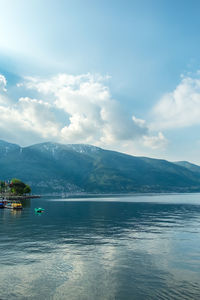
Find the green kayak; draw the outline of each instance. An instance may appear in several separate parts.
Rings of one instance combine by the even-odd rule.
[[[43,208],[35,208],[35,212],[37,213],[41,213],[45,211],[44,210]]]

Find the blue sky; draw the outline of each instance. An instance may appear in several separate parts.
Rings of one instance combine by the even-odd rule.
[[[1,116],[0,127],[0,138],[23,145],[27,145],[48,140],[65,143],[87,143],[136,155],[142,155],[173,160],[187,160],[200,164],[199,152],[200,148],[199,130],[200,126],[200,37],[199,33],[200,23],[199,13],[200,9],[200,2],[179,0],[101,1],[90,0],[74,1],[0,0],[0,112]]]

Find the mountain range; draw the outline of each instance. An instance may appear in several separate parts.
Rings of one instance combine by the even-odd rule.
[[[14,177],[22,180],[31,186],[33,193],[47,194],[54,193],[101,193],[164,192],[200,192],[200,166],[195,165],[188,162],[171,162],[164,160],[133,156],[113,151],[105,150],[94,146],[82,144],[63,144],[48,142],[37,144],[31,146],[23,147],[0,140],[0,180],[9,180]]]

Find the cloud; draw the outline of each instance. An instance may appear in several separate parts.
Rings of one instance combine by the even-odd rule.
[[[146,124],[133,117],[127,115],[117,101],[113,99],[108,88],[104,83],[108,79],[98,75],[86,74],[76,76],[64,74],[60,74],[47,80],[43,80],[36,78],[27,77],[26,87],[29,89],[34,89],[43,94],[44,95],[53,95],[54,97],[53,105],[57,108],[63,110],[68,118],[69,123],[62,128],[61,133],[62,140],[69,142],[73,141],[78,142],[88,142],[95,143],[101,141],[104,143],[140,138],[148,132]]]
[[[192,126],[200,123],[200,79],[198,78],[187,77],[183,77],[180,83],[173,92],[165,94],[156,105],[153,110],[154,121],[151,128],[169,129],[176,128],[180,128]]]
[[[25,98],[20,98],[16,105],[0,105],[0,116],[1,114],[0,122],[0,126],[1,138],[11,141],[19,143],[22,145],[28,144],[46,139],[57,137],[59,131],[57,123],[55,122],[53,113],[50,110],[50,106],[46,103],[42,101],[35,99],[31,99],[27,97]]]
[[[18,106],[16,110],[20,113],[20,120],[24,120],[23,121],[26,125],[25,127],[27,131],[34,131],[34,132],[39,134],[44,138],[55,137],[58,135],[59,131],[58,124],[56,120],[52,111],[51,110],[52,106],[48,103],[41,100],[33,99],[32,99],[28,97],[24,97],[26,98],[21,98],[20,97]]]
[[[164,148],[165,148],[168,143],[167,139],[164,136],[162,132],[160,132],[156,135],[158,136],[145,136],[143,137],[144,141],[144,145],[153,149]]]
[[[5,76],[4,77],[1,73],[0,75],[0,93],[1,91],[6,92],[7,91],[6,87],[7,83]]]
[[[77,76],[65,74],[61,74],[48,78],[26,77],[23,82],[17,85],[22,90],[24,95],[28,94],[29,96],[22,97],[14,104],[9,99],[4,97],[4,101],[0,101],[0,110],[1,118],[0,122],[1,138],[7,136],[6,140],[14,141],[23,145],[48,140],[64,143],[87,143],[105,147],[115,145],[129,144],[135,142],[140,141],[144,146],[154,148],[164,145],[164,137],[160,132],[158,136],[151,136],[148,126],[144,120],[137,118],[129,113],[125,112],[119,102],[112,98],[111,92],[106,84],[108,77],[104,77],[97,75],[93,75],[89,73]],[[2,81],[6,87],[6,79],[2,76]],[[36,97],[30,98],[30,91],[32,95],[36,92]]]

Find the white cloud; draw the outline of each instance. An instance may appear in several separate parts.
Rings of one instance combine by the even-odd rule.
[[[22,145],[29,144],[36,141],[41,141],[45,139],[53,138],[57,137],[59,131],[58,126],[54,119],[54,115],[51,113],[49,105],[41,101],[35,99],[31,99],[27,97],[28,98],[20,98],[18,103],[15,105],[10,105],[5,106],[0,104],[0,113],[1,117],[0,120],[0,124],[1,138],[22,144]]]
[[[32,131],[39,134],[44,138],[54,137],[58,136],[59,131],[57,122],[54,116],[53,112],[51,112],[51,105],[48,103],[41,100],[33,99],[26,97],[24,98],[20,98],[19,101],[16,111],[20,113],[20,118],[26,125],[25,127],[27,131]]]
[[[1,138],[8,137],[5,139],[14,141],[23,145],[46,140],[50,140],[65,143],[87,143],[105,147],[112,147],[112,145],[119,149],[119,145],[124,145],[138,142],[148,147],[155,148],[164,144],[164,138],[160,132],[158,136],[151,136],[147,125],[145,121],[125,112],[120,104],[112,98],[110,91],[104,81],[108,79],[98,75],[85,74],[76,76],[64,74],[45,79],[33,77],[27,77],[24,82],[16,86],[23,88],[23,95],[29,89],[37,92],[40,99],[35,99],[28,97],[22,97],[14,104],[6,98],[0,95],[0,111],[1,117],[0,122]],[[6,79],[2,76],[2,82],[6,83]]]
[[[162,132],[159,132],[157,136],[145,136],[143,137],[144,141],[144,145],[153,149],[164,148],[165,148],[168,143],[167,139],[164,136]]]
[[[30,89],[35,89],[40,93],[47,95],[53,94],[54,98],[53,105],[58,108],[66,112],[68,117],[69,123],[62,128],[61,133],[62,140],[69,142],[85,142],[96,143],[100,141],[106,143],[139,138],[148,133],[148,129],[144,121],[139,120],[134,117],[129,116],[123,111],[118,102],[113,99],[107,86],[105,86],[104,82],[106,78],[96,75],[87,74],[78,76],[63,74],[57,76],[47,80],[43,80],[36,78],[27,78],[26,86]]]
[[[184,77],[174,91],[163,96],[159,102],[156,105],[153,110],[154,121],[151,128],[159,128],[161,129],[186,127],[198,124],[200,124],[200,78]]]
[[[0,75],[0,93],[2,91],[6,92],[7,91],[6,87],[7,83],[5,76],[4,77],[1,73]]]

